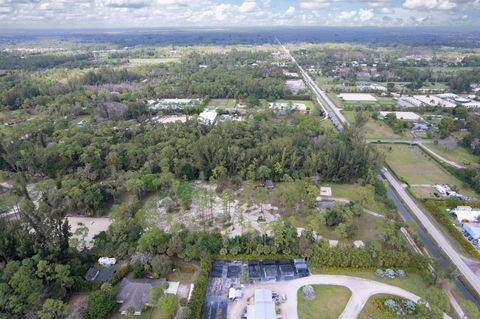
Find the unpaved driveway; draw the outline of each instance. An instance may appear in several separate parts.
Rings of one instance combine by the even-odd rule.
[[[282,309],[283,319],[297,319],[297,290],[306,285],[332,285],[345,286],[351,290],[352,295],[339,319],[352,319],[357,318],[367,301],[372,295],[379,294],[388,294],[397,295],[411,300],[417,303],[420,298],[414,294],[398,287],[366,279],[356,277],[340,275],[313,275],[311,276],[289,281],[265,283],[260,283],[253,285],[247,287],[244,292],[244,296],[241,300],[234,302],[230,302],[228,308],[228,319],[236,319],[240,318],[247,304],[247,298],[252,297],[256,288],[267,288],[273,291],[287,296],[287,302],[282,305]]]

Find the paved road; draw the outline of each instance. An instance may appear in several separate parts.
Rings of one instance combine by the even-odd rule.
[[[302,67],[298,64],[296,60],[281,42],[277,38],[276,40],[282,48],[286,54],[288,54],[292,61],[300,71],[303,77],[306,84],[312,90],[321,106],[324,113],[327,116],[331,119],[335,127],[341,132],[345,126],[348,125],[348,122],[340,111],[330,99],[325,92],[320,89],[316,83]]]
[[[416,217],[437,244],[451,260],[458,269],[460,273],[477,293],[480,294],[480,279],[466,263],[462,257],[454,248],[441,232],[436,228],[428,218],[414,202],[401,185],[389,171],[384,167],[383,174],[387,179],[409,209]]]
[[[319,284],[328,285],[335,285],[347,287],[352,293],[350,298],[339,319],[348,319],[357,318],[366,303],[371,296],[377,294],[388,294],[397,295],[411,300],[417,303],[420,298],[416,295],[398,287],[366,279],[351,276],[337,275],[313,275],[311,276],[289,281],[269,283],[260,283],[249,286],[245,289],[244,297],[238,301],[229,303],[228,314],[228,318],[233,319],[241,318],[241,315],[247,304],[247,298],[252,297],[256,288],[266,288],[278,293],[287,295],[287,301],[282,306],[282,319],[297,319],[297,290],[306,285],[315,285]]]

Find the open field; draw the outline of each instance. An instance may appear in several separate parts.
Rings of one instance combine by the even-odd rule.
[[[235,99],[210,99],[207,105],[208,108],[212,108],[216,109],[217,108],[233,108],[235,107],[237,103]]]
[[[388,139],[393,140],[400,139],[398,140],[404,139],[408,137],[408,133],[406,131],[401,135],[394,133],[392,129],[382,120],[376,120],[369,118],[363,129],[365,133],[365,138],[370,139]],[[355,117],[356,111],[343,111],[343,113],[348,122],[352,123],[355,121]]]
[[[319,314],[321,314],[321,318],[326,319],[335,319],[339,317],[346,305],[351,295],[351,291],[347,287],[328,285],[313,285],[316,295],[315,299],[311,300],[305,298],[301,289],[299,289],[297,293],[298,303],[298,319],[314,319],[319,318]]]
[[[176,63],[180,62],[180,58],[135,58],[133,59],[129,59],[130,63],[134,65],[151,65],[169,63]]]
[[[376,101],[365,101],[367,100],[359,101],[350,101],[344,100],[338,97],[336,93],[326,93],[329,97],[336,106],[340,108],[351,109],[371,109],[382,110],[389,109],[397,104],[395,102],[392,97],[383,97],[375,96]]]
[[[451,148],[445,145],[441,144],[430,144],[425,146],[448,160],[453,161],[459,164],[464,165],[471,165],[479,162],[480,158],[469,152],[466,148],[462,146],[458,146]]]
[[[354,240],[361,240],[366,243],[376,240],[382,240],[382,226],[386,221],[382,218],[376,217],[363,212],[359,217],[353,217],[353,223],[355,227],[354,233],[352,239],[343,239],[335,232],[335,228],[330,228],[324,225],[322,225],[321,229],[317,230],[317,234],[328,240],[337,240],[347,244],[352,244]],[[311,217],[319,213],[310,211],[311,212],[300,212],[293,216],[288,217],[288,219],[295,227],[306,228]]]
[[[353,184],[326,184],[321,186],[330,186],[332,189],[332,196],[334,197],[347,198],[360,203],[363,207],[371,210],[380,214],[384,213],[386,209],[385,205],[375,199],[375,193],[373,185],[367,185],[363,186],[357,183]]]
[[[397,176],[410,185],[415,184],[420,185],[447,184],[453,186],[458,186],[460,193],[474,197],[475,193],[467,186],[455,177],[447,172],[443,168],[416,146],[402,145],[378,145],[377,147],[385,154],[386,160]]]

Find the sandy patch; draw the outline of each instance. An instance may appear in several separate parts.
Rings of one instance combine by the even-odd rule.
[[[93,237],[103,231],[107,230],[112,222],[109,218],[104,218],[82,217],[67,217],[69,223],[71,227],[72,238],[79,240],[84,240],[86,247],[92,247],[93,243]],[[85,232],[76,234],[76,231],[82,228],[84,225],[88,230],[85,235]]]

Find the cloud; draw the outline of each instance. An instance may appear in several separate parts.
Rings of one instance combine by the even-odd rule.
[[[295,7],[291,6],[289,6],[287,10],[285,12],[285,16],[292,16],[295,12],[296,11]]]
[[[358,11],[354,10],[350,11],[342,11],[338,17],[337,16],[337,20],[343,21],[354,22],[361,22],[363,23],[369,21],[373,18],[375,14],[374,15],[373,9],[359,9]]]
[[[331,5],[329,0],[298,0],[300,8],[305,9],[318,9],[325,8]]]
[[[373,10],[371,9],[361,9],[358,11],[358,15],[359,19],[361,22],[365,22],[371,20],[374,16]]]
[[[257,5],[256,1],[246,1],[242,3],[238,10],[240,11],[238,12],[245,13],[254,11],[257,7]]]
[[[357,15],[357,11],[353,10],[354,11],[342,11],[338,17],[338,19],[343,20],[349,20],[353,18]]]
[[[106,0],[104,4],[105,6],[117,8],[130,8],[135,9],[142,8],[146,7],[150,5],[150,2],[145,0]]]
[[[453,0],[405,0],[404,4],[403,2],[403,7],[409,9],[413,9],[417,10],[422,9],[427,9],[446,10],[450,10],[457,7],[457,3]]]

